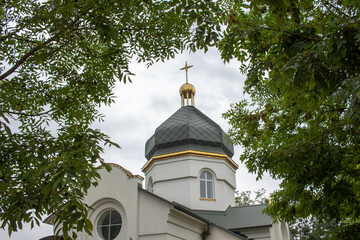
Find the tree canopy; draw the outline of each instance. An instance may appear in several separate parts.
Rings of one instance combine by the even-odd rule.
[[[314,216],[320,221],[343,221],[349,224],[347,231],[357,229],[360,216],[360,136],[359,132],[360,118],[360,2],[356,0],[310,0],[300,1],[294,0],[274,1],[256,0],[254,1],[229,1],[227,7],[229,14],[223,19],[227,24],[223,39],[218,44],[225,62],[235,57],[243,63],[241,70],[246,73],[245,92],[250,95],[251,101],[241,101],[232,105],[230,110],[223,115],[232,126],[228,134],[233,142],[244,147],[244,152],[241,156],[241,161],[245,163],[250,172],[255,172],[260,179],[266,171],[274,178],[281,180],[280,189],[271,195],[272,203],[266,210],[274,218],[292,222],[301,217]]]
[[[293,224],[289,225],[291,236],[293,240],[310,240],[333,239],[345,239],[342,237],[336,236],[336,233],[340,228],[343,224],[334,220],[327,222],[320,222],[315,218],[310,216],[304,219],[302,218],[297,219]],[[255,196],[254,199],[251,195],[251,191],[236,192],[235,201],[236,206],[247,206],[257,204],[269,204],[269,200],[266,196],[266,189],[262,188],[253,192]]]
[[[0,73],[0,213],[1,227],[7,227],[10,233],[22,227],[22,222],[40,223],[44,215],[53,214],[55,223],[61,224],[65,238],[72,229],[91,231],[92,225],[87,219],[87,207],[81,201],[88,188],[96,183],[98,163],[105,165],[100,157],[104,144],[119,146],[98,130],[91,127],[92,122],[103,119],[96,108],[113,103],[112,90],[116,81],[127,82],[132,74],[129,68],[130,61],[135,60],[151,64],[174,56],[188,47],[192,51],[216,44],[224,60],[237,59],[243,63],[241,71],[247,74],[245,89],[252,100],[235,103],[225,115],[232,127],[228,135],[234,142],[243,146],[245,150],[241,158],[251,172],[255,172],[260,179],[265,172],[282,181],[280,190],[274,193],[268,211],[274,218],[289,221],[312,215],[321,221],[335,220],[349,223],[342,233],[346,234],[357,228],[360,215],[360,150],[359,146],[360,106],[360,47],[359,0],[312,0],[254,1],[234,0],[220,1],[222,8],[212,1],[175,0],[171,1],[87,0],[68,1],[64,0],[6,0],[1,2],[0,19],[0,56],[1,60]],[[221,41],[218,33],[223,30]]]
[[[61,0],[6,0],[0,2],[0,65],[0,194],[0,226],[8,229],[9,233],[22,227],[23,222],[30,222],[32,226],[40,223],[45,215],[52,215],[55,223],[67,239],[71,230],[91,232],[92,226],[87,217],[87,206],[81,202],[89,187],[96,184],[98,166],[109,168],[101,158],[104,145],[118,145],[110,140],[108,136],[90,126],[94,121],[103,119],[97,108],[114,102],[112,90],[116,81],[127,82],[132,74],[128,66],[132,60],[146,63],[150,65],[157,61],[163,61],[184,50],[186,46],[194,50],[212,45],[218,37],[219,24],[210,21],[212,14],[217,11],[217,7],[212,1],[147,1],[121,0],[79,0],[75,1]]]

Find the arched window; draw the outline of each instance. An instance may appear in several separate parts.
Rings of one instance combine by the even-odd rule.
[[[120,232],[122,225],[122,220],[121,216],[117,211],[113,210],[108,210],[101,215],[97,223],[97,231],[99,236],[104,240],[112,240],[116,238]]]
[[[202,171],[200,175],[200,197],[203,198],[210,199],[214,198],[213,187],[213,178],[211,173],[207,171]]]
[[[151,192],[153,192],[153,181],[151,177],[150,177],[148,181],[148,183],[147,190]]]

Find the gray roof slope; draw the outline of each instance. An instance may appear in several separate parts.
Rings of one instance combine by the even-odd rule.
[[[266,207],[268,205],[249,205],[251,206],[237,207],[229,207],[225,212],[219,211],[193,210],[192,212],[210,221],[227,229],[239,229],[266,226],[272,225],[273,221],[270,216],[265,214],[262,212]]]
[[[216,153],[226,153],[230,158],[234,155],[233,145],[226,140],[226,135],[219,125],[209,118],[199,110],[193,106],[183,106],[170,117],[155,130],[155,134],[146,142],[145,151],[145,155],[148,160],[157,155],[169,153],[180,150],[202,150],[201,146],[208,151]]]

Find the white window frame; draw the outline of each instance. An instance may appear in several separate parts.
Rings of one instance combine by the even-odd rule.
[[[200,172],[199,179],[200,195],[200,199],[215,199],[214,182],[214,174],[207,170],[203,170]],[[202,182],[206,183],[205,184],[205,196],[202,195],[201,186]],[[211,192],[212,194],[211,196],[208,190],[210,188],[211,188]],[[204,173],[204,178],[202,178],[202,174]],[[209,188],[209,184],[211,184],[211,185]]]
[[[89,211],[89,219],[92,223],[94,227],[93,228],[93,236],[96,236],[96,239],[101,239],[99,234],[98,233],[97,228],[97,224],[99,220],[99,219],[103,213],[109,210],[113,210],[118,212],[121,216],[122,220],[122,226],[119,235],[114,239],[117,240],[122,239],[126,239],[128,226],[128,220],[127,215],[125,209],[121,203],[117,200],[113,198],[102,198],[90,206],[94,210]],[[83,232],[79,234],[79,239],[87,239],[87,233]]]
[[[122,223],[123,222],[121,214],[116,210],[114,209],[107,209],[107,210],[102,212],[99,216],[97,220],[96,227],[97,232],[100,238],[106,240],[112,240],[117,238],[120,234],[122,227],[123,224]],[[114,226],[120,226],[120,228],[119,232],[116,236],[115,238],[111,239],[110,236],[110,228]],[[101,224],[100,227],[99,224],[103,215],[108,212],[109,212],[110,216],[109,217],[109,224],[105,225]],[[120,217],[121,223],[115,223],[115,224],[110,222],[113,220],[111,218],[111,212],[116,212]],[[99,230],[99,226],[100,228],[103,227],[107,227],[109,232],[109,236],[108,239],[104,239],[102,236],[101,230],[100,232]]]

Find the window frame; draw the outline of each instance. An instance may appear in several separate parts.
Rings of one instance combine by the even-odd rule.
[[[99,213],[96,222],[96,227],[93,227],[96,229],[96,233],[100,239],[107,240],[113,240],[117,239],[120,235],[123,228],[123,218],[121,214],[118,210],[111,208],[109,209],[105,209]],[[120,217],[121,223],[113,224],[111,224],[111,212],[116,212]],[[110,238],[110,228],[113,226],[117,226],[120,225],[120,228],[118,233],[117,234],[114,238]],[[109,212],[110,216],[109,217],[109,224],[107,225],[99,224],[102,219],[103,216]],[[102,227],[105,226],[109,227],[108,232],[109,230],[109,235],[108,239],[105,239],[101,231],[101,227]]]
[[[201,170],[199,176],[200,197],[200,200],[215,200],[215,180],[214,182],[215,177],[213,173],[210,171],[206,169],[205,170]],[[202,186],[204,184],[205,195],[203,195]],[[211,194],[210,196],[209,189],[211,189]],[[201,176],[204,174],[204,177]],[[210,187],[209,185],[210,183]]]
[[[125,212],[125,208],[121,202],[117,199],[109,197],[104,197],[100,199],[99,199],[92,204],[91,205],[92,210],[89,211],[89,217],[88,219],[92,222],[93,226],[92,234],[96,239],[100,239],[100,238],[97,231],[97,223],[99,219],[102,214],[103,213],[108,210],[114,210],[118,212],[121,216],[122,220],[122,225],[121,230],[119,234],[116,238],[116,240],[121,239],[126,239],[128,235],[128,215],[126,210]],[[80,232],[79,239],[86,239],[88,235],[88,234],[84,232]]]

